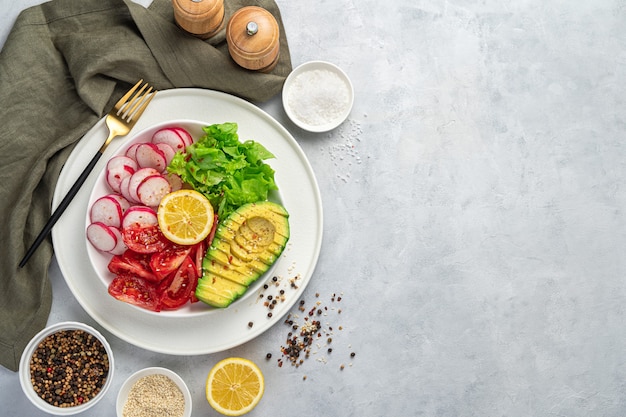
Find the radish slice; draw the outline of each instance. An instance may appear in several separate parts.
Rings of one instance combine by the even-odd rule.
[[[148,168],[142,168],[138,170],[131,176],[130,181],[128,185],[128,192],[131,199],[137,202],[140,202],[140,198],[137,194],[137,189],[143,180],[148,177],[154,175],[158,175],[161,173],[153,168],[146,167]]]
[[[124,155],[134,160],[136,160],[136,151],[138,147],[141,143],[135,143],[129,147]]]
[[[109,194],[108,196],[118,201],[122,210],[122,214],[131,206],[130,202],[124,197],[122,195],[118,194]]]
[[[106,179],[107,183],[112,190],[119,193],[120,191],[120,185],[121,181],[124,177],[132,175],[138,168],[136,161],[124,155],[113,156],[107,163],[106,168]]]
[[[157,214],[155,210],[149,207],[143,206],[133,206],[127,210],[122,220],[122,229],[125,229],[134,224],[158,225],[158,221]]]
[[[137,147],[136,154],[136,159],[139,166],[143,168],[153,168],[160,172],[164,171],[167,165],[166,158],[165,154],[158,148],[156,144],[150,143],[143,143]]]
[[[138,166],[136,160],[125,155],[118,155],[111,158],[107,163],[106,168],[109,169],[115,169],[113,168],[128,166],[134,171],[138,169]]]
[[[169,182],[163,175],[153,175],[144,179],[137,189],[137,194],[141,203],[150,207],[157,207],[164,196],[171,192],[171,187]]]
[[[117,236],[112,230],[112,228],[105,224],[100,222],[91,223],[87,228],[86,233],[87,238],[92,245],[99,251],[108,252],[115,249],[117,245]]]
[[[124,241],[121,232],[118,228],[110,227],[109,226],[110,231],[115,235],[117,239],[117,243],[116,245],[112,250],[108,251],[110,254],[115,255],[122,255],[128,248],[128,247]]]
[[[123,165],[121,166],[116,166],[112,168],[106,170],[106,181],[110,189],[115,192],[119,193],[120,191],[121,182],[123,178],[131,176],[135,171],[131,166],[127,165]]]
[[[129,189],[130,179],[131,181],[132,176],[130,177],[126,177],[121,181],[120,188],[120,192],[124,199],[125,198],[129,203],[130,204],[135,204],[140,203],[134,199],[130,194]]]
[[[172,192],[180,190],[183,186],[183,182],[179,175],[178,175],[174,173],[166,173],[165,176],[170,184]]]
[[[156,144],[161,143],[166,143],[172,147],[176,152],[185,150],[186,144],[185,139],[173,128],[168,127],[159,130],[153,134],[152,139],[152,143]]]
[[[159,143],[155,145],[161,151],[162,151],[165,157],[166,163],[166,167],[170,163],[174,156],[176,152],[169,144],[163,143]]]
[[[90,219],[92,223],[101,223],[107,225],[107,226],[120,227],[123,214],[122,206],[118,200],[110,195],[106,195],[95,201],[90,210]]]
[[[181,127],[174,127],[173,129],[182,137],[186,144],[186,146],[193,144],[193,139],[191,134],[185,129]]]

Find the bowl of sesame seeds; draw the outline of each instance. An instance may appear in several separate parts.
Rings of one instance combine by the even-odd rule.
[[[45,328],[32,338],[22,354],[19,367],[19,379],[23,391],[34,406],[51,415],[72,415],[83,412],[93,406],[104,396],[111,384],[114,367],[112,349],[102,334],[90,326],[79,322],[61,322]]]
[[[119,390],[116,405],[116,412],[118,417],[143,417],[159,415],[171,417],[190,417],[192,410],[192,400],[190,392],[184,380],[176,373],[169,369],[161,367],[149,367],[140,370],[128,377]]]

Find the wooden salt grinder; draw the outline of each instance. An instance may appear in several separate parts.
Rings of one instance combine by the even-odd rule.
[[[175,20],[179,27],[191,34],[202,39],[208,39],[217,33],[224,26],[224,17],[225,13],[224,6],[224,0],[172,0]]]
[[[278,23],[272,14],[263,8],[255,6],[247,6],[236,11],[229,20],[226,30],[226,38],[230,55],[237,64],[247,69],[263,72],[268,72],[274,69],[278,61],[280,49],[279,35],[280,36]]]

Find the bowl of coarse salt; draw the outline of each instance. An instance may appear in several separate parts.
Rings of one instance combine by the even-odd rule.
[[[323,61],[310,61],[299,66],[292,71],[284,83],[282,94],[283,105],[286,113],[293,123],[305,130],[312,132],[324,132],[334,129],[346,120],[353,106],[354,94],[352,83],[346,73],[334,64]]]

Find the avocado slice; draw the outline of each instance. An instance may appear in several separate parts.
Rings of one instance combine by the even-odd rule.
[[[196,293],[201,292],[204,298],[211,301],[211,306],[224,308],[231,304],[236,299],[243,295],[248,288],[244,286],[218,276],[214,276],[210,274],[205,274],[196,287]]]
[[[244,204],[217,225],[214,239],[203,260],[203,275],[199,280],[195,293],[198,299],[209,305],[220,308],[224,308],[243,295],[250,286],[276,262],[284,250],[290,237],[289,215],[285,208],[279,204],[268,201]]]

